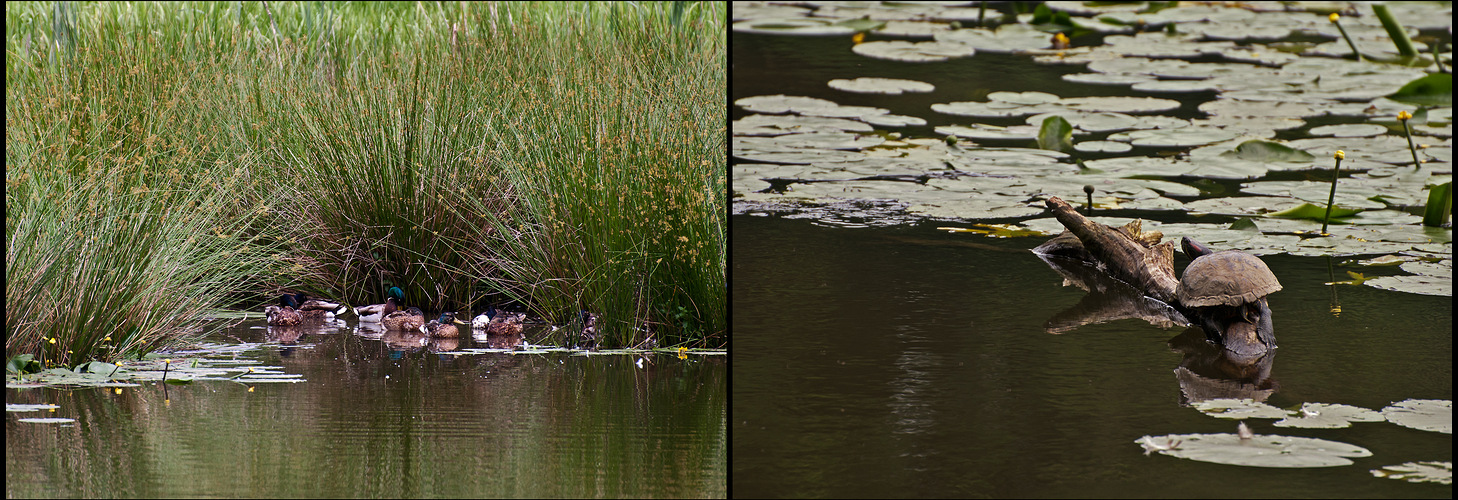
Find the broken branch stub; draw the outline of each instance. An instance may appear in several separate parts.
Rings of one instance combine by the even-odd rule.
[[[1170,304],[1178,304],[1175,292],[1179,282],[1173,271],[1173,240],[1155,244],[1137,234],[1131,234],[1090,220],[1077,212],[1071,205],[1057,197],[1051,197],[1046,203],[1060,223],[1077,237],[1091,254],[1104,264],[1110,274],[1140,289],[1143,293]]]

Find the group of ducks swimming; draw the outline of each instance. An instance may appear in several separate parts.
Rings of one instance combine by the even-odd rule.
[[[362,323],[377,323],[391,331],[419,331],[433,337],[448,338],[459,338],[459,330],[456,325],[466,325],[452,312],[445,312],[437,319],[426,322],[423,312],[415,306],[401,310],[400,305],[404,300],[404,291],[398,287],[391,287],[385,303],[352,308]],[[265,306],[265,312],[268,326],[296,326],[306,321],[315,322],[329,320],[350,310],[346,305],[319,299],[310,299],[304,294],[282,294],[277,305]],[[484,329],[489,335],[516,335],[522,332],[526,313],[512,313],[488,307],[487,312],[475,317],[470,325],[475,329]]]

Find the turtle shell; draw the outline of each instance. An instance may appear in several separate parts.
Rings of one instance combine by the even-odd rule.
[[[1247,253],[1232,250],[1211,253],[1195,259],[1185,270],[1176,292],[1179,301],[1187,307],[1202,307],[1222,305],[1233,306],[1253,302],[1282,288],[1275,276],[1262,260]]]

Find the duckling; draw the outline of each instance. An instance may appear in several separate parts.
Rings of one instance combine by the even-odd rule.
[[[583,325],[581,338],[585,341],[590,343],[596,340],[597,336],[597,322],[599,318],[598,314],[591,313],[585,310],[581,310],[580,315]]]
[[[454,317],[454,313],[447,312],[442,314],[438,320],[433,320],[423,326],[428,335],[433,337],[448,338],[455,338],[459,337],[459,331],[456,324],[466,324]]]
[[[418,307],[411,307],[404,311],[397,311],[385,316],[381,321],[382,325],[388,330],[423,330],[423,326],[425,322],[423,313]]]
[[[291,307],[286,304],[281,306],[270,305],[265,307],[265,313],[268,326],[298,326],[301,322],[301,315]]]
[[[524,313],[513,313],[499,310],[488,306],[487,312],[474,318],[472,322],[473,328],[484,328],[489,335],[513,335],[520,334],[523,329]]]
[[[378,323],[386,316],[399,310],[399,305],[404,299],[404,291],[399,287],[391,287],[388,292],[389,296],[384,304],[379,304],[357,307],[354,310],[361,322]]]
[[[342,304],[319,299],[309,299],[307,295],[300,293],[285,297],[290,297],[290,305],[296,309],[305,321],[321,321],[333,319],[335,315],[344,313],[349,308]]]

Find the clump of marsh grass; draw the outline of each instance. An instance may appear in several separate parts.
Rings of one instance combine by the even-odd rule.
[[[134,3],[6,5],[13,50],[7,60],[7,261],[8,347],[46,353],[54,361],[102,344],[117,352],[150,350],[195,327],[197,318],[284,286],[355,303],[375,303],[390,285],[407,289],[407,302],[442,311],[515,301],[560,325],[584,309],[600,314],[604,345],[726,344],[726,181],[724,173],[724,4],[622,4],[193,4],[173,9]],[[57,337],[84,323],[87,338]],[[97,305],[72,309],[80,296]]]
[[[139,355],[196,334],[201,320],[236,302],[233,295],[275,263],[269,257],[274,245],[263,242],[255,224],[266,210],[236,196],[249,183],[249,172],[223,159],[218,116],[224,110],[211,105],[211,88],[178,75],[218,72],[215,61],[166,56],[144,47],[145,40],[122,36],[115,17],[74,14],[60,4],[55,6],[67,43],[50,43],[42,31],[16,26],[35,40],[7,57],[6,288],[7,354],[33,353],[46,362],[72,365],[88,359]],[[7,7],[7,14],[30,20],[26,5]],[[79,17],[96,21],[86,25],[69,24]]]
[[[703,11],[698,18],[654,9],[632,10],[583,5],[581,11],[556,17],[519,13],[509,43],[493,45],[493,79],[514,81],[517,95],[504,115],[512,117],[496,144],[495,157],[518,194],[521,214],[511,220],[477,208],[477,216],[488,221],[503,250],[495,283],[511,295],[531,302],[548,320],[565,323],[583,309],[601,313],[610,343],[641,346],[648,340],[670,345],[719,338],[712,345],[722,345],[726,331],[725,226],[727,188],[724,173],[724,90],[722,16]],[[700,22],[701,33],[683,28]]]

